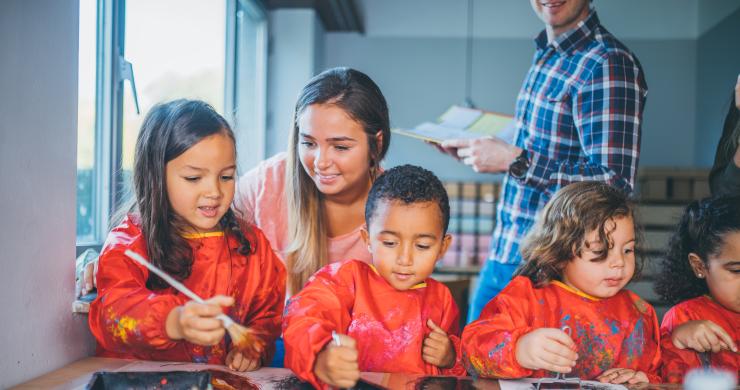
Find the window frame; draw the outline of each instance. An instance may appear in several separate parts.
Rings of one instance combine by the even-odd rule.
[[[96,27],[95,137],[94,144],[95,157],[93,171],[94,179],[92,209],[94,216],[93,239],[76,243],[76,256],[90,248],[100,251],[109,229],[111,214],[120,207],[125,195],[122,168],[123,116],[125,55],[125,20],[126,0],[96,0]],[[224,91],[224,112],[227,119],[236,127],[244,115],[240,108],[239,93],[242,82],[255,82],[254,90],[257,104],[257,134],[237,134],[238,144],[245,145],[240,154],[242,159],[249,157],[247,165],[251,166],[265,158],[266,134],[268,27],[267,11],[259,0],[226,0],[226,37]],[[257,75],[251,80],[244,79],[239,64],[250,54],[239,51],[242,27],[238,16],[240,12],[249,13],[259,19],[257,42]]]
[[[267,11],[262,2],[255,0],[226,0],[226,67],[224,109],[225,116],[233,127],[237,141],[238,168],[242,173],[250,169],[266,158],[267,136],[267,93],[269,36]],[[247,39],[244,26],[247,20],[257,22],[254,46],[255,53],[243,52],[243,39]],[[254,101],[253,116],[244,108],[245,92],[249,83],[254,83],[251,97]],[[255,55],[254,64],[255,74],[249,77],[242,65],[248,63],[250,55]],[[251,117],[252,127],[259,130],[255,133],[249,133],[242,127],[249,123]]]

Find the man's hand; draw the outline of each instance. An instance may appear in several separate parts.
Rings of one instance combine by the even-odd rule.
[[[484,173],[500,173],[508,171],[510,165],[522,151],[522,149],[507,143],[496,137],[484,137],[475,139],[456,139],[444,141],[440,146],[441,150],[449,154],[456,152],[456,157],[465,164],[471,166],[474,171]]]

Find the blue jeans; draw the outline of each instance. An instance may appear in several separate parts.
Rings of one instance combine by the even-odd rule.
[[[281,337],[276,340],[275,345],[275,353],[272,361],[268,367],[276,367],[283,368],[284,366],[285,349],[284,345],[284,341]]]
[[[477,319],[485,305],[501,291],[509,282],[518,266],[518,264],[504,264],[496,261],[488,260],[479,274],[479,282],[469,307],[467,321],[469,323]]]

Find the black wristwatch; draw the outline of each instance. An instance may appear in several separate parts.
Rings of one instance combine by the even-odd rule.
[[[530,162],[527,150],[523,149],[519,156],[510,164],[508,172],[513,177],[517,179],[523,179],[526,175],[528,171],[530,166]]]

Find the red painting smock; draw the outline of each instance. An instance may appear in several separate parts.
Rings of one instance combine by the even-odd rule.
[[[519,365],[516,359],[516,344],[522,336],[538,328],[556,328],[571,327],[571,337],[575,343],[579,357],[573,371],[565,376],[593,380],[609,368],[626,368],[645,372],[651,382],[660,382],[658,370],[660,365],[659,332],[657,318],[653,307],[628,290],[622,290],[613,297],[601,299],[587,295],[555,280],[541,288],[535,288],[530,279],[522,276],[516,276],[505,289],[485,306],[479,318],[464,329],[462,337],[463,361],[471,374],[483,377],[510,378],[535,377],[552,377],[554,373],[543,370],[530,370]]]
[[[719,304],[708,296],[702,296],[679,303],[668,311],[663,318],[661,326],[661,344],[663,355],[663,363],[662,372],[664,381],[671,383],[682,383],[684,374],[692,368],[702,367],[698,352],[690,349],[681,350],[674,346],[671,340],[671,335],[674,329],[685,322],[695,320],[710,320],[721,327],[732,337],[736,344],[740,343],[740,314],[729,310]],[[718,353],[709,353],[709,361],[711,366],[730,370],[740,376],[740,353],[724,350]]]
[[[332,331],[349,336],[356,340],[359,355],[358,360],[360,371],[413,373],[433,375],[465,375],[459,359],[459,311],[447,287],[430,278],[406,291],[395,290],[370,264],[355,260],[328,265],[314,274],[305,287],[288,301],[284,315],[283,328],[286,353],[285,366],[293,370],[297,376],[317,387],[325,386],[313,373],[316,356],[332,338]],[[446,332],[454,345],[456,356],[455,366],[449,369],[441,369],[422,360],[423,340],[432,332],[426,324],[429,318]]]
[[[135,217],[129,216],[109,233],[100,256],[97,277],[98,296],[90,305],[89,326],[98,343],[97,356],[108,357],[223,364],[230,346],[228,335],[219,343],[213,346],[199,346],[183,340],[174,341],[165,332],[165,320],[172,309],[191,300],[172,288],[151,290],[146,287],[149,270],[125,256],[124,252],[129,249],[146,257],[147,253],[144,236]],[[281,316],[285,298],[286,274],[283,264],[274,253],[268,241],[258,228],[251,225],[245,235],[254,249],[253,253],[245,256],[238,253],[239,241],[231,235],[225,236],[223,232],[204,233],[187,239],[193,250],[192,273],[182,283],[205,300],[219,294],[235,298],[234,305],[223,310],[237,322],[257,331],[268,346],[262,356],[262,364],[268,363],[274,350],[274,342],[280,333]]]

